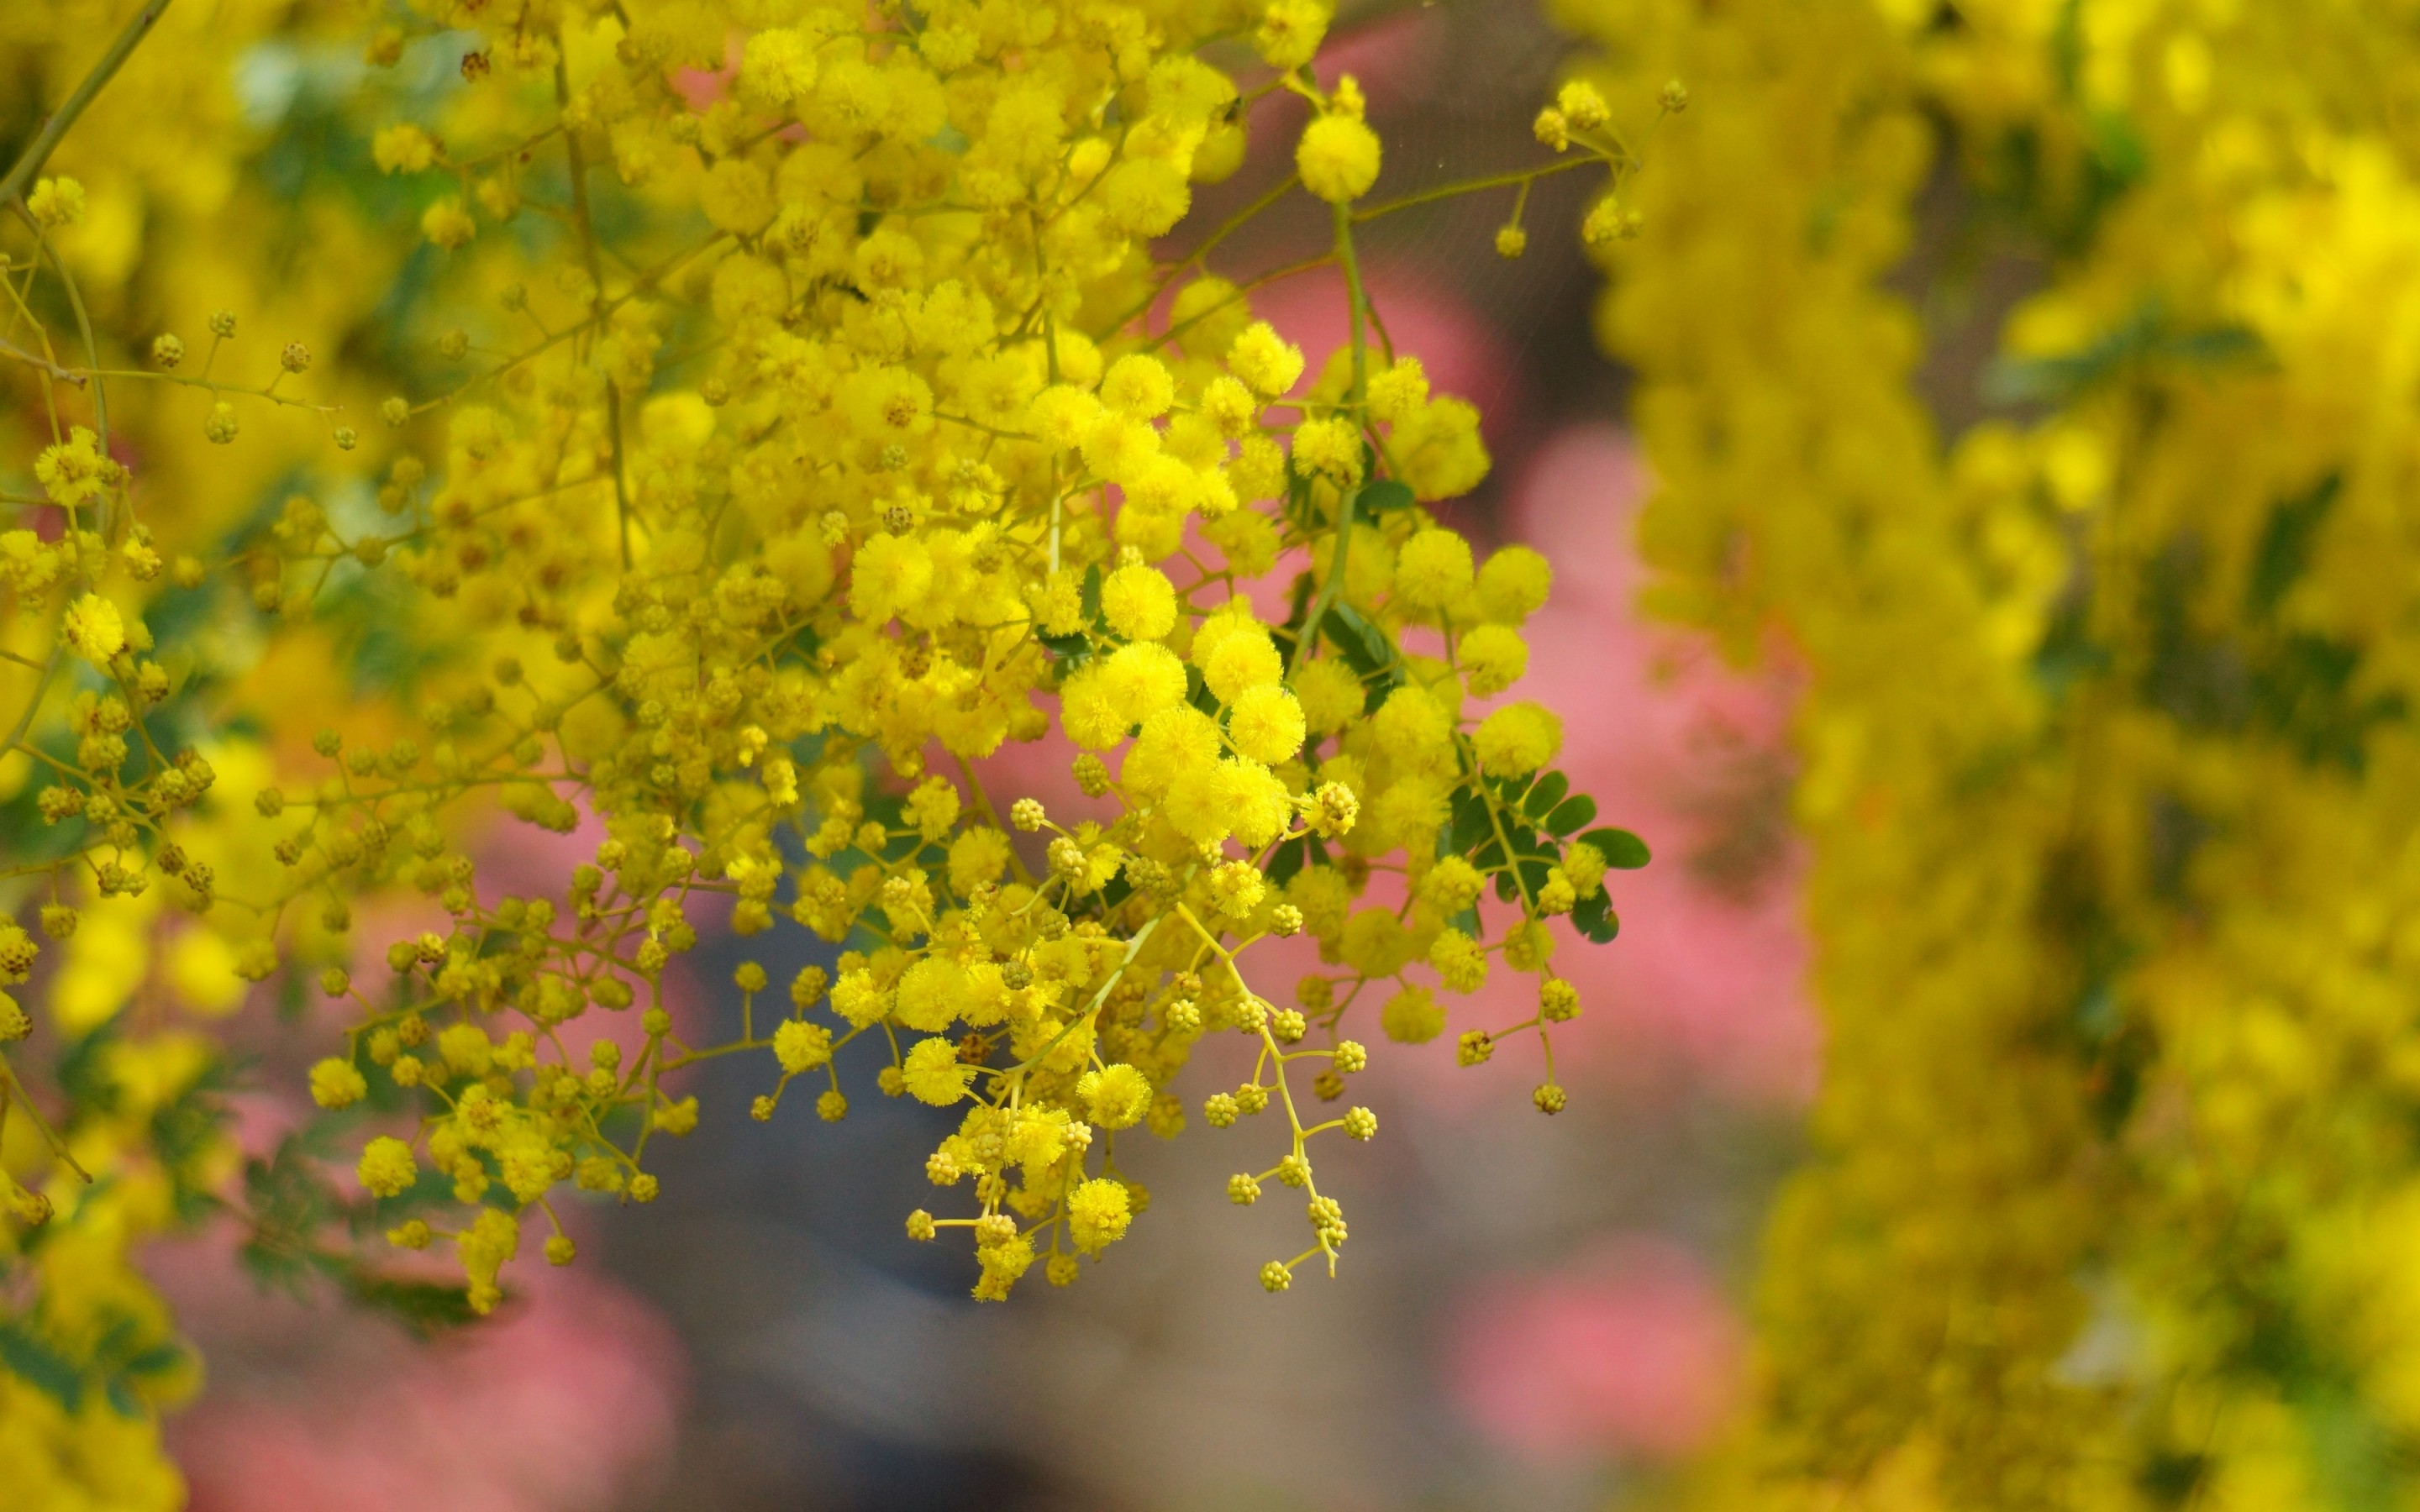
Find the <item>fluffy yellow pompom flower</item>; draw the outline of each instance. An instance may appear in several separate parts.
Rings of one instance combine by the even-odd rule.
[[[1470,693],[1483,698],[1510,687],[1526,673],[1529,650],[1520,632],[1504,625],[1481,625],[1466,633],[1457,644],[1456,654]]]
[[[860,967],[843,971],[830,990],[830,999],[833,1010],[854,1026],[863,1027],[878,1021],[890,1010],[890,995],[877,984],[869,971]]]
[[[1132,723],[1125,717],[1120,702],[1110,695],[1098,663],[1083,669],[1061,687],[1059,719],[1069,739],[1084,750],[1108,750],[1125,738]]]
[[[1395,579],[1396,591],[1411,603],[1429,609],[1447,608],[1470,590],[1473,582],[1473,560],[1469,544],[1456,532],[1442,529],[1427,529],[1414,535],[1398,553]]]
[[[74,426],[67,441],[48,446],[38,455],[33,471],[52,501],[71,509],[100,495],[116,466],[100,453],[96,434],[85,426]]]
[[[26,199],[26,209],[44,229],[57,229],[75,224],[83,219],[85,208],[85,194],[83,185],[75,179],[63,177],[40,179]]]
[[[1324,658],[1306,663],[1294,673],[1293,686],[1304,716],[1307,732],[1325,733],[1343,728],[1346,723],[1362,713],[1367,692],[1357,674],[1340,659]]]
[[[1234,616],[1218,616],[1205,623],[1194,645],[1194,661],[1202,672],[1207,687],[1223,703],[1233,703],[1249,688],[1278,682],[1283,674],[1283,663],[1264,626]]]
[[[823,1065],[830,1059],[830,1035],[823,1026],[798,1020],[790,1020],[781,1024],[775,1030],[772,1048],[777,1060],[785,1073],[796,1075]]]
[[[1209,881],[1212,900],[1218,912],[1228,918],[1247,918],[1266,895],[1266,879],[1259,870],[1248,861],[1231,861],[1217,867],[1211,873]]]
[[[476,224],[458,197],[450,196],[430,206],[424,213],[420,224],[423,235],[431,243],[442,249],[453,250],[469,242],[476,235]]]
[[[314,1101],[320,1107],[334,1110],[350,1106],[367,1095],[367,1084],[361,1072],[348,1060],[338,1057],[327,1057],[315,1064],[309,1072],[309,1088]]]
[[[1167,636],[1175,625],[1177,607],[1173,588],[1167,577],[1156,567],[1135,563],[1109,574],[1102,584],[1101,609],[1113,631],[1131,640],[1156,640]]]
[[[1306,128],[1296,148],[1296,165],[1306,188],[1318,197],[1337,205],[1348,202],[1366,193],[1377,177],[1381,164],[1381,145],[1377,134],[1366,122],[1344,114],[1330,112],[1322,114]]]
[[[1398,760],[1416,764],[1445,751],[1454,727],[1451,716],[1425,688],[1407,685],[1392,691],[1373,720],[1372,732],[1380,749]]]
[[[983,884],[995,881],[1009,866],[1011,850],[1007,838],[998,829],[986,827],[965,830],[951,844],[949,852],[949,883],[953,889],[964,894]]]
[[[418,1170],[411,1147],[398,1138],[381,1135],[369,1140],[360,1159],[357,1173],[363,1187],[380,1197],[393,1197],[409,1189],[417,1180]]]
[[[1492,554],[1477,574],[1476,588],[1481,610],[1491,622],[1517,626],[1547,600],[1552,581],[1552,567],[1544,557],[1527,546],[1508,546]]]
[[[381,172],[388,174],[420,172],[429,167],[436,159],[437,145],[425,130],[414,124],[400,123],[378,130],[372,140],[373,159]]]
[[[21,925],[0,923],[0,982],[14,984],[25,981],[37,960],[40,948]]]
[[[752,235],[770,223],[778,208],[768,178],[764,170],[743,158],[727,158],[717,163],[707,174],[700,192],[700,205],[708,221],[719,228],[740,235]]]
[[[1483,986],[1488,975],[1489,961],[1477,941],[1460,930],[1449,929],[1439,934],[1430,948],[1428,960],[1445,986],[1457,993],[1469,994]]]
[[[1126,726],[1137,725],[1183,702],[1187,683],[1184,665],[1171,651],[1155,642],[1140,641],[1120,648],[1099,665],[1101,689]]]
[[[1367,401],[1372,419],[1392,424],[1407,419],[1429,401],[1430,388],[1423,365],[1417,357],[1404,356],[1368,379]]]
[[[1267,322],[1255,322],[1239,333],[1228,351],[1227,363],[1233,375],[1255,393],[1267,398],[1288,393],[1299,379],[1305,363],[1301,348],[1286,342]]]
[[[1535,771],[1553,760],[1560,746],[1562,728],[1559,717],[1537,702],[1524,702],[1501,708],[1489,715],[1473,733],[1471,742],[1484,770],[1493,775],[1521,775]]]
[[[1082,1181],[1068,1196],[1069,1237],[1078,1249],[1093,1254],[1124,1237],[1131,1222],[1131,1200],[1125,1184],[1114,1180],[1098,1178]]]
[[[1333,6],[1325,0],[1271,0],[1254,37],[1254,47],[1264,61],[1282,72],[1299,69],[1315,55],[1331,20]]]
[[[850,574],[850,601],[861,619],[878,624],[903,612],[923,598],[933,579],[934,562],[925,546],[916,539],[894,536],[886,532],[875,534],[859,548]]]
[[[125,625],[116,605],[100,594],[87,593],[80,596],[67,610],[61,629],[69,646],[82,658],[98,666],[105,665],[127,647]]]
[[[1305,422],[1296,431],[1293,454],[1298,472],[1320,475],[1343,486],[1359,482],[1364,468],[1364,445],[1359,430],[1350,421],[1335,416]]]
[[[779,110],[806,96],[815,83],[819,68],[809,39],[799,31],[778,27],[752,36],[744,45],[737,87],[741,100],[761,110]]]
[[[968,1094],[977,1069],[959,1060],[956,1044],[949,1039],[937,1037],[921,1041],[908,1053],[902,1071],[902,1083],[909,1093],[925,1103],[943,1107],[962,1100]]]
[[[1101,180],[1098,195],[1107,219],[1134,237],[1154,238],[1166,234],[1182,219],[1190,203],[1190,192],[1184,173],[1174,164],[1157,158],[1129,159],[1110,170]]]
[[[969,985],[965,969],[948,957],[934,955],[918,962],[903,975],[895,991],[892,1012],[903,1026],[933,1034],[945,1030],[959,1013],[968,996]]]
[[[502,1296],[498,1279],[502,1267],[518,1254],[520,1225],[515,1215],[494,1207],[485,1207],[457,1241],[458,1253],[470,1284],[468,1301],[473,1311],[483,1315],[492,1310]],[[652,1177],[634,1178],[630,1187],[636,1196],[639,1181],[653,1181]]]
[[[1451,915],[1470,906],[1482,891],[1483,878],[1464,856],[1452,855],[1439,858],[1419,882],[1418,892],[1419,898],[1442,915]]]
[[[1230,712],[1228,733],[1237,750],[1252,760],[1271,766],[1290,759],[1300,750],[1306,733],[1306,721],[1301,703],[1283,687],[1271,682],[1247,688],[1235,698]]]
[[[1099,396],[1103,404],[1134,419],[1150,420],[1166,413],[1174,399],[1174,384],[1167,366],[1156,358],[1140,352],[1121,357],[1109,368],[1100,384]]]
[[[1130,1127],[1140,1122],[1149,1106],[1154,1092],[1149,1081],[1138,1068],[1121,1061],[1087,1073],[1078,1080],[1077,1092],[1094,1121],[1105,1128],[1114,1130]]]
[[[1104,407],[1094,393],[1067,384],[1055,384],[1041,391],[1027,405],[1026,426],[1052,449],[1063,452],[1079,448],[1102,414]]]
[[[1404,1043],[1424,1043],[1434,1040],[1443,1031],[1447,1014],[1428,988],[1417,986],[1407,986],[1390,996],[1381,1009],[1381,1029],[1392,1041]]]

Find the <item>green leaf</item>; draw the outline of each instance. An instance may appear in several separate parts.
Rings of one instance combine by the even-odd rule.
[[[1326,612],[1321,628],[1368,687],[1363,712],[1375,711],[1392,690],[1403,684],[1404,675],[1388,637],[1351,606],[1338,602]]]
[[[1464,787],[1455,789],[1450,798],[1451,822],[1448,841],[1448,854],[1468,855],[1488,833],[1490,828],[1484,801],[1474,789]]]
[[[1605,856],[1609,865],[1619,870],[1636,870],[1647,866],[1652,858],[1647,843],[1634,833],[1624,829],[1608,827],[1591,830],[1580,836],[1580,841],[1590,845]]]
[[[1618,935],[1620,925],[1618,917],[1612,912],[1608,892],[1601,888],[1593,894],[1577,902],[1571,913],[1572,921],[1585,938],[1598,944],[1608,943]]]
[[[1081,610],[1086,623],[1098,625],[1101,615],[1101,600],[1103,578],[1099,565],[1095,563],[1088,567],[1081,583],[1080,595]]]
[[[85,1383],[80,1371],[15,1321],[0,1321],[0,1365],[51,1397],[70,1414],[80,1410]]]
[[[1040,641],[1060,664],[1062,678],[1079,670],[1094,656],[1095,648],[1089,633],[1079,630],[1063,636],[1036,635],[1035,639]]]
[[[1349,605],[1339,602],[1328,607],[1320,630],[1365,681],[1381,675],[1392,665],[1392,651],[1383,632]]]
[[[1564,773],[1550,771],[1539,779],[1523,804],[1523,810],[1534,819],[1544,820],[1562,800],[1569,788],[1569,781]]]
[[[1355,495],[1353,510],[1355,517],[1366,523],[1376,524],[1384,512],[1410,508],[1416,501],[1409,486],[1396,480],[1381,479],[1365,484]]]
[[[2267,356],[2268,347],[2250,328],[2233,324],[2184,328],[2170,320],[2157,301],[2148,301],[2126,318],[2073,352],[2053,357],[2000,360],[1984,372],[1981,386],[1987,402],[1996,405],[2065,404],[2133,369],[2151,363],[2202,369],[2254,363]]]
[[[1296,471],[1290,454],[1285,464],[1286,483],[1286,517],[1307,526],[1312,524],[1311,513],[1311,482],[1307,477]]]
[[[1305,837],[1298,836],[1280,845],[1272,856],[1266,873],[1271,885],[1281,887],[1302,870],[1309,856]]]
[[[478,1315],[470,1308],[467,1288],[384,1274],[362,1269],[348,1275],[345,1288],[357,1303],[391,1317],[413,1334],[423,1338],[475,1321]]]
[[[1575,795],[1554,807],[1544,822],[1544,828],[1559,837],[1568,836],[1587,825],[1596,817],[1597,806],[1592,798],[1585,795]]]
[[[121,1374],[131,1379],[163,1374],[180,1366],[187,1359],[186,1351],[179,1345],[171,1342],[158,1344],[139,1352],[126,1361],[121,1369]]]
[[[2317,535],[2341,491],[2341,474],[2331,472],[2311,491],[2300,497],[2280,501],[2273,507],[2255,557],[2246,590],[2246,608],[2255,617],[2264,617],[2272,613],[2289,587],[2303,575],[2316,543]]]

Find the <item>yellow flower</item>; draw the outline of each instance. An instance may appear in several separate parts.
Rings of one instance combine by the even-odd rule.
[[[965,1098],[976,1074],[976,1068],[959,1061],[956,1043],[947,1039],[936,1037],[919,1041],[907,1054],[901,1077],[907,1090],[920,1101],[936,1105],[948,1105]]]
[[[783,1023],[775,1029],[772,1049],[784,1073],[796,1075],[818,1067],[830,1060],[830,1035],[819,1026],[791,1019]]]
[[[1411,603],[1431,609],[1450,606],[1471,590],[1473,583],[1473,558],[1468,543],[1450,530],[1428,529],[1414,534],[1398,554],[1395,578],[1395,590]]]
[[[352,1104],[367,1095],[367,1083],[358,1069],[345,1059],[330,1057],[312,1066],[309,1077],[311,1094],[315,1102],[323,1108],[339,1109]]]
[[[1320,115],[1307,126],[1296,147],[1296,165],[1306,188],[1318,197],[1340,205],[1364,194],[1377,177],[1381,163],[1381,146],[1376,132],[1359,118],[1333,112]]]
[[[1124,1129],[1140,1122],[1154,1093],[1150,1083],[1137,1068],[1120,1062],[1084,1074],[1078,1082],[1077,1096],[1082,1101],[1094,1122],[1107,1129]]]
[[[427,241],[442,249],[453,250],[469,242],[476,235],[476,225],[458,196],[449,196],[429,206],[421,218],[421,232]]]
[[[125,649],[127,641],[125,624],[116,605],[99,594],[86,593],[70,606],[63,620],[62,633],[70,648],[85,660],[97,666],[104,666]]]
[[[429,167],[435,160],[437,149],[436,142],[421,128],[410,123],[400,123],[379,130],[374,135],[372,145],[374,162],[382,173],[417,173]]]
[[[417,1180],[417,1165],[411,1148],[400,1139],[382,1135],[369,1140],[359,1162],[358,1176],[363,1186],[378,1197],[398,1196]]]
[[[85,212],[85,193],[82,184],[70,177],[39,178],[26,199],[26,208],[38,224],[46,229],[60,229],[82,222]]]
[[[1131,1223],[1131,1202],[1126,1187],[1119,1181],[1104,1179],[1083,1180],[1068,1196],[1069,1237],[1078,1249],[1094,1254],[1124,1237]]]

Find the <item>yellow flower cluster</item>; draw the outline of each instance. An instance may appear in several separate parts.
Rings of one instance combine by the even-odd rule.
[[[2420,1424],[2412,982],[2420,896],[2411,842],[2420,772],[2412,726],[2419,550],[2407,497],[2417,445],[2405,359],[2419,330],[2420,161],[2400,118],[2419,54],[2395,8],[2089,0],[2071,5],[1565,0],[1562,17],[1606,47],[1590,76],[1615,97],[1677,72],[1708,102],[1637,183],[1647,235],[1615,249],[1602,332],[1641,376],[1637,418],[1663,486],[1642,526],[1662,608],[1750,650],[1783,638],[1810,671],[1796,806],[1815,847],[1808,896],[1828,1044],[1810,1165],[1788,1185],[1769,1231],[1759,1301],[1767,1373],[1755,1421],[1698,1483],[1704,1505],[1831,1508],[2256,1508],[2397,1504],[2413,1494],[2406,1441]],[[1926,253],[1933,322],[2023,287],[1979,375],[1904,297],[1921,217]]]
[[[443,462],[395,456],[385,499],[414,528],[374,544],[295,518],[288,556],[375,558],[442,604],[494,661],[444,702],[428,742],[351,749],[287,844],[307,887],[401,872],[439,898],[457,924],[390,949],[391,987],[328,976],[362,1021],[317,1087],[333,1107],[382,1082],[423,1101],[423,1137],[371,1146],[359,1177],[382,1196],[413,1189],[416,1148],[485,1227],[458,1231],[474,1309],[491,1305],[518,1222],[562,1183],[648,1200],[647,1139],[695,1121],[663,1082],[705,1056],[767,1050],[779,1077],[753,1111],[769,1119],[795,1076],[820,1080],[819,1115],[843,1118],[842,1058],[872,1049],[883,1092],[970,1110],[927,1165],[937,1185],[972,1184],[970,1213],[910,1218],[911,1233],[971,1229],[983,1297],[1001,1297],[1037,1257],[1063,1286],[1145,1205],[1115,1160],[1118,1131],[1182,1126],[1172,1082],[1203,1034],[1241,1031],[1262,1046],[1253,1079],[1208,1103],[1214,1125],[1279,1103],[1289,1123],[1277,1176],[1311,1195],[1312,1243],[1267,1274],[1336,1251],[1345,1226],[1314,1184],[1307,1140],[1331,1129],[1369,1138],[1373,1113],[1306,1121],[1287,1069],[1311,1061],[1324,1101],[1367,1060],[1341,1022],[1362,987],[1428,964],[1450,989],[1475,991],[1496,959],[1552,981],[1544,917],[1573,911],[1609,938],[1605,869],[1644,858],[1621,831],[1572,841],[1594,810],[1548,776],[1560,726],[1531,703],[1466,716],[1465,698],[1506,687],[1525,659],[1516,626],[1546,595],[1545,562],[1517,548],[1481,563],[1422,509],[1485,474],[1475,410],[1372,340],[1351,239],[1381,155],[1352,80],[1324,95],[1301,69],[1326,22],[1316,6],[1094,4],[1051,10],[958,3],[866,20],[858,6],[670,7],[597,22],[468,12],[438,18],[485,29],[493,78],[465,121],[388,126],[375,154],[390,173],[458,171],[470,193],[435,201],[423,230],[480,271],[525,260],[483,229],[519,214],[520,190],[473,165],[519,162],[559,132],[571,228],[543,285],[516,278],[497,299],[546,333],[416,412],[443,411]],[[1148,252],[1187,213],[1193,181],[1232,169],[1250,100],[1283,87],[1315,107],[1296,155],[1303,187],[1332,205],[1355,337],[1305,390],[1303,354],[1251,316],[1245,289]],[[760,1023],[761,967],[743,967],[740,1037],[699,1047],[674,1032],[661,972],[697,939],[688,910],[719,892],[743,936],[788,918],[850,949],[789,984],[786,1014]],[[472,861],[433,817],[452,795],[482,787],[525,822],[566,830],[594,811],[608,834],[556,898],[482,899]],[[970,764],[1056,727],[1115,822],[1062,825],[1029,797],[998,811]],[[1257,938],[1309,931],[1337,965],[1280,1009],[1252,986],[1236,954]],[[637,1004],[643,1044],[567,1062],[555,1026]],[[1238,27],[1281,72],[1248,96],[1196,47]],[[1308,553],[1288,616],[1264,622],[1246,590],[1294,550]],[[696,106],[667,70],[716,68],[737,39],[730,93]],[[606,200],[653,208],[641,246],[613,244],[598,227]],[[1377,870],[1403,874],[1398,902],[1355,907]],[[1407,655],[1397,636],[1434,629],[1444,656]],[[453,158],[466,132],[499,148]],[[1165,331],[1138,323],[1168,295]]]
[[[432,0],[365,39],[305,6],[222,6],[186,34],[153,3],[108,39],[48,0],[0,31],[62,107],[0,188],[15,217],[1,361],[29,427],[0,546],[5,899],[40,927],[0,926],[0,1275],[32,1279],[0,1293],[0,1476],[39,1461],[38,1505],[173,1505],[145,1404],[172,1396],[184,1360],[126,1249],[213,1199],[241,1219],[255,1268],[442,1312],[427,1288],[391,1287],[348,1232],[454,1252],[466,1314],[494,1307],[534,1223],[550,1263],[574,1259],[555,1205],[572,1192],[652,1201],[651,1140],[696,1128],[682,1073],[708,1057],[753,1057],[768,1120],[801,1075],[825,1120],[847,1115],[842,1074],[964,1115],[926,1170],[969,1196],[908,1232],[970,1231],[979,1297],[1001,1298],[1036,1260],[1063,1286],[1146,1211],[1116,1142],[1187,1121],[1173,1084],[1204,1035],[1240,1033],[1259,1047],[1252,1077],[1202,1104],[1213,1127],[1281,1108],[1276,1164],[1229,1183],[1243,1203],[1269,1178],[1303,1192],[1310,1235],[1259,1276],[1274,1291],[1348,1232],[1313,1177],[1314,1136],[1374,1137],[1377,1115],[1343,1096],[1370,1057],[1346,1017],[1369,989],[1383,1034],[1419,1042],[1497,968],[1538,979],[1535,1014],[1461,1036],[1466,1063],[1533,1030],[1546,1055],[1537,1106],[1560,1109],[1547,1034],[1580,1006],[1554,971],[1550,917],[1613,937],[1606,873],[1647,856],[1552,770],[1561,726],[1536,703],[1478,706],[1514,687],[1551,569],[1525,548],[1479,556],[1428,512],[1486,474],[1477,415],[1384,335],[1355,255],[1383,154],[1354,80],[1322,89],[1310,68],[1331,17],[1317,0],[634,1],[614,7]],[[1312,107],[1289,181],[1329,208],[1352,338],[1318,374],[1229,280],[1154,253],[1202,183],[1235,169],[1253,102],[1284,90]],[[262,982],[300,1015],[311,984],[349,1020],[342,1048],[308,1072],[319,1127],[355,1131],[359,1198],[314,1169],[300,1138],[228,1182],[208,1029]],[[361,164],[340,194],[287,200],[326,163],[243,135],[226,91],[240,49],[270,45],[367,59],[358,90],[274,107],[322,112]],[[676,1027],[665,982],[713,903],[741,936],[796,925],[844,947],[834,972],[737,970],[736,1012]],[[1063,736],[1107,821],[1064,822],[1030,795],[996,807],[974,764],[1008,743]],[[584,860],[516,895],[480,876],[481,845],[514,825],[583,837]],[[1275,1002],[1243,957],[1256,940],[1308,933],[1325,965]],[[1575,166],[1635,169],[1603,117],[1564,100],[1578,152],[1481,190]],[[413,891],[429,927],[377,933],[355,918]],[[280,339],[264,381],[227,378],[263,325]],[[206,344],[154,325],[159,309],[211,308]],[[156,72],[142,43],[156,21],[193,47]],[[142,81],[185,131],[109,101]]]
[[[384,267],[354,226],[322,223],[326,265],[281,255],[280,196],[246,177],[254,138],[234,86],[242,52],[318,21],[281,2],[172,7],[31,0],[0,8],[0,63],[25,103],[0,190],[0,1501],[35,1508],[175,1508],[185,1493],[160,1443],[156,1411],[190,1396],[200,1371],[133,1259],[145,1241],[193,1225],[236,1190],[234,1148],[220,1133],[217,1021],[275,960],[256,947],[275,900],[240,880],[272,874],[274,836],[240,795],[267,779],[258,707],[242,684],[262,640],[211,612],[205,568],[302,458],[329,453],[328,406],[280,389],[294,369],[218,351],[238,319],[332,350],[337,330],[371,308]],[[181,368],[183,345],[153,325],[160,308],[222,310],[210,355]],[[247,448],[213,446],[214,403],[244,404]]]

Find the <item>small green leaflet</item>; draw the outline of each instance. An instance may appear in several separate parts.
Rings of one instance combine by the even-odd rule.
[[[1621,870],[1637,870],[1649,864],[1652,856],[1646,842],[1635,834],[1625,829],[1607,827],[1589,831],[1579,837],[1581,842],[1589,844],[1604,855],[1611,867]]]
[[[72,1413],[80,1408],[84,1385],[82,1375],[73,1365],[56,1353],[13,1320],[0,1320],[0,1365],[54,1399],[62,1409]]]
[[[356,1269],[343,1276],[344,1288],[359,1304],[388,1316],[416,1336],[426,1338],[453,1328],[464,1327],[477,1319],[469,1303],[467,1288],[380,1273],[366,1269]]]
[[[1386,635],[1351,606],[1339,601],[1326,611],[1320,628],[1369,688],[1365,699],[1364,713],[1373,712],[1404,679]]]
[[[1579,900],[1571,912],[1572,920],[1583,936],[1595,943],[1608,943],[1616,937],[1620,929],[1620,918],[1611,909],[1609,894],[1601,888],[1589,897]]]
[[[1411,487],[1397,480],[1382,479],[1367,483],[1356,494],[1353,504],[1353,517],[1362,522],[1374,525],[1380,522],[1380,515],[1389,511],[1410,508],[1416,502]]]
[[[1073,672],[1095,655],[1095,638],[1108,636],[1107,625],[1101,611],[1102,576],[1099,566],[1094,564],[1087,568],[1080,589],[1080,605],[1084,627],[1064,635],[1047,635],[1035,631],[1035,638],[1063,664],[1064,671]]]

